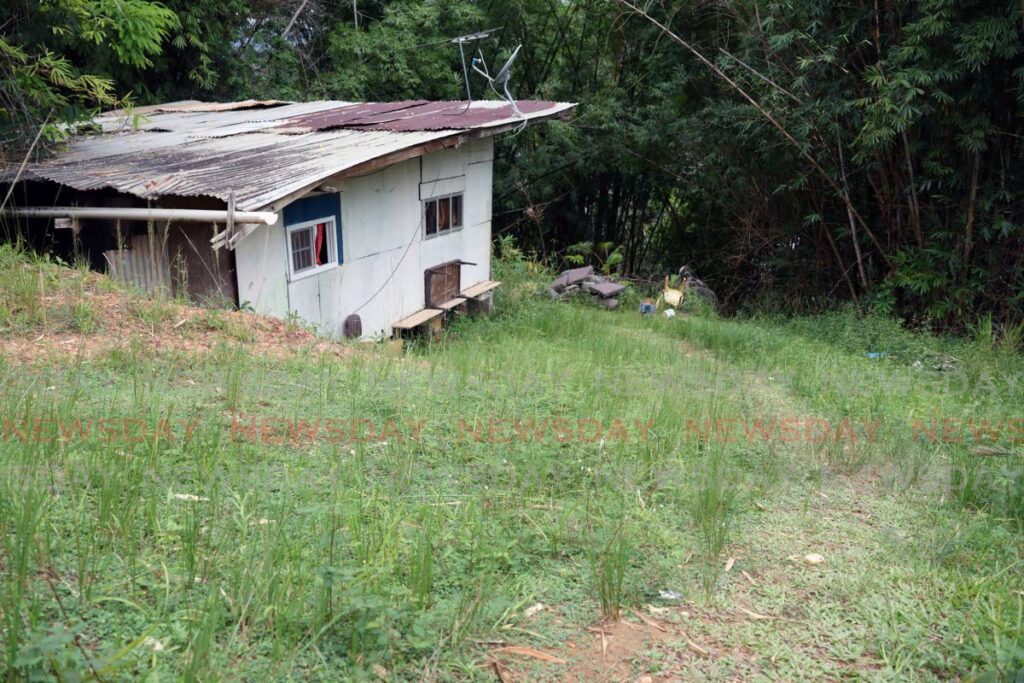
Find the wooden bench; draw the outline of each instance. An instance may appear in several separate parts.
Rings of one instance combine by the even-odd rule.
[[[452,311],[465,304],[467,298],[459,296],[440,304],[436,307],[443,311],[448,312]]]
[[[502,284],[498,281],[487,280],[475,284],[462,291],[460,295],[468,301],[469,311],[474,314],[490,314],[493,310],[493,291]]]
[[[473,285],[461,292],[461,296],[467,299],[475,299],[490,292],[500,286],[502,282],[487,280]]]
[[[407,331],[415,329],[428,324],[432,334],[435,334],[440,331],[443,321],[443,315],[445,311],[438,308],[427,308],[416,312],[392,324],[393,330],[402,331]]]

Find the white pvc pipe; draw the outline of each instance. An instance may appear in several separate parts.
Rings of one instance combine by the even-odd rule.
[[[216,223],[229,223],[229,212],[222,210],[209,210],[154,208],[79,207],[24,207],[4,209],[4,213],[29,217],[49,218],[106,219],[116,220],[165,221],[171,220],[177,221]],[[234,223],[274,225],[279,217],[272,212],[235,211],[233,217]]]

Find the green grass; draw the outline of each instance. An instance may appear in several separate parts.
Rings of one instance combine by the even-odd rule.
[[[0,364],[0,636],[7,679],[54,678],[233,680],[298,679],[494,680],[487,661],[494,642],[537,648],[572,661],[566,642],[587,643],[592,624],[646,610],[675,631],[626,663],[638,675],[785,679],[1011,677],[1024,664],[1021,457],[971,454],[979,444],[1018,455],[1021,447],[1004,435],[996,444],[930,442],[911,433],[915,418],[1012,419],[1024,399],[1019,357],[988,345],[918,336],[884,321],[842,314],[806,320],[722,320],[705,316],[653,318],[546,300],[538,267],[515,261],[499,264],[502,282],[494,318],[458,321],[443,339],[395,354],[389,347],[358,347],[345,359],[304,354],[282,359],[255,357],[220,315],[205,315],[195,324],[227,334],[214,354],[148,353],[131,343],[92,360],[36,365]],[[851,420],[861,438],[853,441],[748,437],[742,426],[788,417]],[[40,265],[30,264],[1,283],[8,335],[31,326]],[[521,658],[507,661],[525,679],[561,679],[565,666]],[[148,326],[167,317],[161,303],[140,303],[135,311]],[[698,657],[679,633],[713,653]],[[813,551],[827,560],[815,567],[802,560]],[[527,618],[525,608],[539,602],[550,608]]]

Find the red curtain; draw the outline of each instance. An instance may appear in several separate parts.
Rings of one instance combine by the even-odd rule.
[[[315,262],[317,266],[323,265],[321,258],[321,252],[325,237],[325,232],[326,224],[322,223],[316,225],[315,252]]]

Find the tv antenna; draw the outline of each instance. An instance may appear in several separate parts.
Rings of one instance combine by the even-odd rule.
[[[473,43],[477,50],[477,56],[473,57],[470,63],[471,68],[485,78],[488,82],[490,88],[497,96],[510,104],[513,111],[517,117],[525,119],[510,91],[509,84],[511,73],[511,68],[521,49],[522,45],[518,45],[504,64],[492,78],[490,74],[479,45],[480,41],[488,37],[501,28],[496,28],[456,37],[450,41],[459,46],[467,94],[467,104],[462,113],[468,111],[472,104],[472,98],[465,52],[465,45]]]

